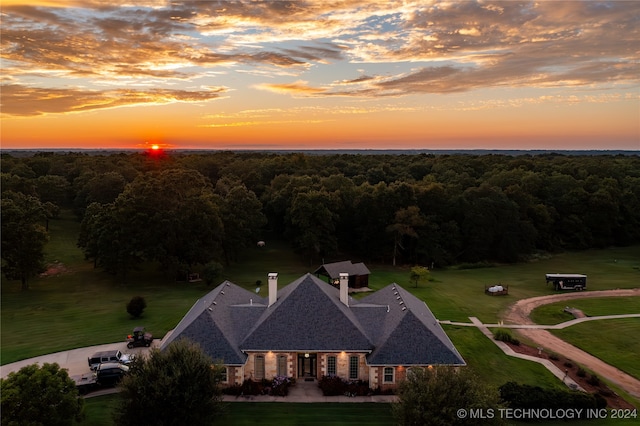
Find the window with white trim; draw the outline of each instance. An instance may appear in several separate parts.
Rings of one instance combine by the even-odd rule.
[[[394,383],[394,377],[395,369],[392,367],[385,367],[384,370],[384,380],[383,378],[384,383]]]
[[[284,377],[288,376],[287,371],[287,356],[285,355],[278,355],[277,360],[277,376],[284,376]]]
[[[212,366],[212,368],[214,368],[218,375],[218,379],[223,383],[228,383],[229,372],[229,368],[227,367],[220,367]]]
[[[337,360],[336,356],[328,356],[327,359],[327,375],[329,376],[333,376],[337,375]]]
[[[359,375],[358,373],[359,365],[359,357],[357,356],[350,356],[349,359],[349,379],[353,380],[358,379]]]
[[[256,355],[255,358],[255,364],[254,375],[256,380],[261,380],[265,378],[265,357],[262,355]]]

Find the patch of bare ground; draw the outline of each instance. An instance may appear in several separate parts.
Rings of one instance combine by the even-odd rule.
[[[604,398],[610,408],[632,409],[636,408],[617,394],[612,390],[600,379],[596,385],[591,380],[591,374],[587,373],[583,376],[579,375],[580,366],[571,360],[565,357],[550,353],[544,350],[540,351],[536,348],[524,344],[516,345],[507,343],[515,352],[548,360],[561,370],[566,372],[567,376],[572,379],[588,392],[594,394],[598,394]]]

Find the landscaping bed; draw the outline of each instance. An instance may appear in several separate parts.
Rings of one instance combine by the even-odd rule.
[[[566,358],[544,350],[540,351],[536,348],[522,344],[507,343],[514,352],[549,360],[562,371],[566,371],[567,375],[588,392],[594,394],[598,394],[606,400],[609,408],[623,408],[631,409],[636,408],[625,400],[608,387],[604,381],[583,369],[578,365],[572,361]]]

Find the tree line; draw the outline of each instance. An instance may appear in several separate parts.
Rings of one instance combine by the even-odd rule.
[[[143,261],[158,261],[167,271],[233,263],[245,248],[270,235],[287,241],[312,264],[346,258],[394,264],[416,264],[440,267],[458,263],[517,262],[536,252],[632,245],[640,242],[640,157],[636,155],[499,155],[451,154],[375,155],[248,152],[172,153],[157,156],[150,153],[118,153],[99,155],[43,152],[24,157],[2,154],[2,246],[3,272],[9,277],[22,280],[33,268],[33,250],[46,242],[46,223],[62,209],[73,209],[82,226],[77,244],[98,267],[123,276]],[[37,247],[20,248],[25,237]],[[32,259],[31,265],[19,266],[20,257]]]

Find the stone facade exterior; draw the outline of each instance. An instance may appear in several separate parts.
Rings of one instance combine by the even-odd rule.
[[[271,379],[279,375],[279,357],[286,357],[286,376],[294,378],[310,377],[304,371],[300,371],[298,359],[305,356],[305,353],[291,352],[279,352],[270,351],[262,352],[248,353],[247,362],[243,367],[227,367],[227,385],[239,384],[248,379],[254,380]],[[327,362],[328,356],[336,357],[336,375],[346,380],[350,379],[357,380],[370,381],[370,368],[366,362],[366,353],[328,352],[317,352],[309,354],[315,361],[313,378],[319,379],[328,374]],[[357,378],[350,378],[350,367],[351,357],[357,357]],[[264,361],[264,376],[255,369],[261,367],[262,361],[256,359],[261,356]]]

